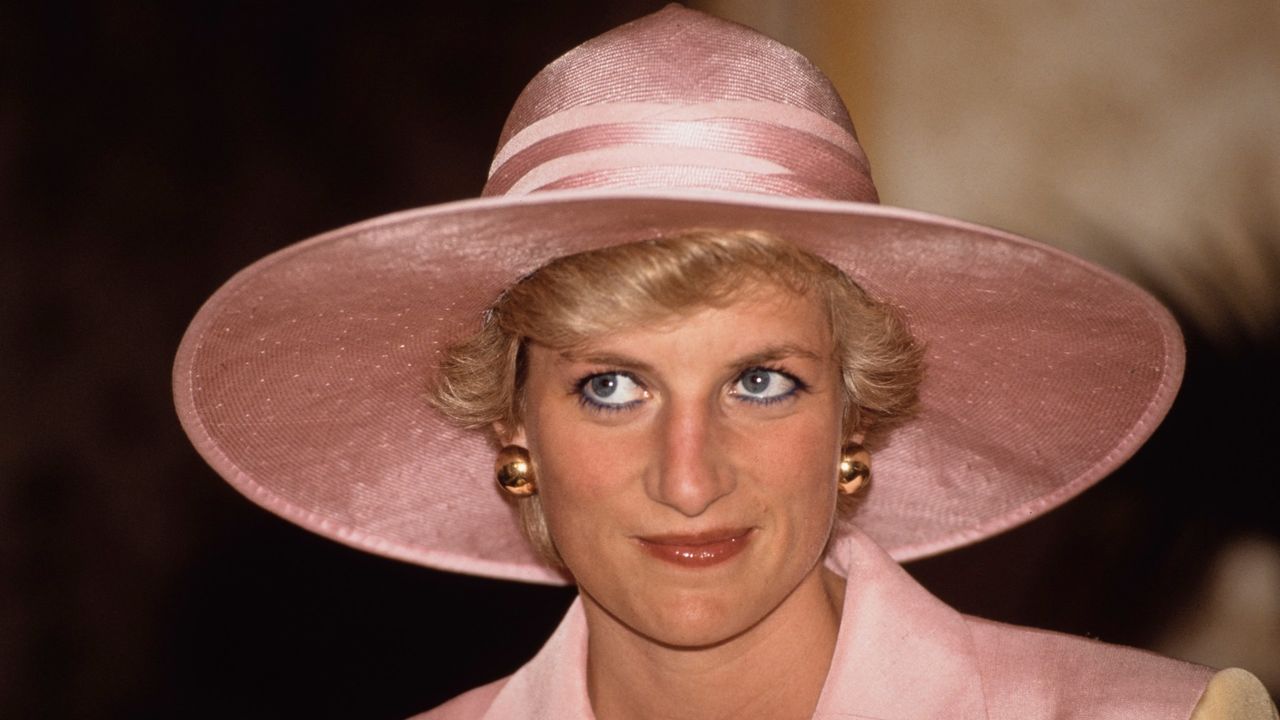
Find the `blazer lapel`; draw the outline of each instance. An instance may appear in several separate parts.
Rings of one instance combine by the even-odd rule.
[[[986,720],[987,714],[973,639],[962,616],[926,591],[873,541],[854,529],[833,542],[828,554],[828,565],[848,579],[836,651],[814,718],[865,718],[879,720],[917,720],[921,718],[946,718],[960,720]]]

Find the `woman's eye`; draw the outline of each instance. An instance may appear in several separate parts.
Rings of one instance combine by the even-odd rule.
[[[613,408],[623,407],[643,399],[646,394],[644,388],[628,375],[621,373],[602,373],[587,377],[581,382],[579,391],[583,401],[598,406]]]
[[[779,400],[789,396],[796,392],[800,385],[798,380],[787,374],[779,371],[762,368],[751,368],[741,374],[730,392],[735,396],[751,401],[770,401]]]

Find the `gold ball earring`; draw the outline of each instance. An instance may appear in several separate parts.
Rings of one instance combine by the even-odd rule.
[[[507,445],[500,450],[495,461],[495,470],[497,481],[502,490],[515,497],[526,497],[535,494],[537,490],[530,455],[525,448],[514,445]]]
[[[842,447],[839,468],[838,491],[844,495],[852,495],[858,492],[870,478],[870,454],[861,444],[850,442]]]

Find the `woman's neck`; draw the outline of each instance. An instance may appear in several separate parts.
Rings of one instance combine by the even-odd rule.
[[[661,719],[666,720],[718,720],[722,718],[761,717],[798,720],[811,718],[821,693],[834,653],[845,586],[844,579],[819,566],[776,608],[753,626],[726,641],[708,647],[680,648],[661,644],[636,632],[617,621],[587,595],[584,600],[589,631],[588,662],[588,691],[597,720]]]

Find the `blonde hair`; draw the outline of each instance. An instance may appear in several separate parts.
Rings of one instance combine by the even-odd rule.
[[[624,328],[641,326],[707,307],[723,307],[764,285],[816,298],[828,314],[845,390],[844,426],[846,433],[864,432],[873,424],[880,428],[906,418],[914,411],[922,369],[922,349],[895,308],[871,298],[838,267],[771,234],[753,231],[690,230],[683,233],[583,252],[555,259],[509,287],[487,311],[479,332],[447,350],[433,392],[433,405],[461,426],[490,431],[495,442],[501,441],[495,428],[520,428],[526,347],[531,342],[559,350],[570,349],[592,338]],[[547,560],[560,565],[535,494],[518,503],[526,535]]]

